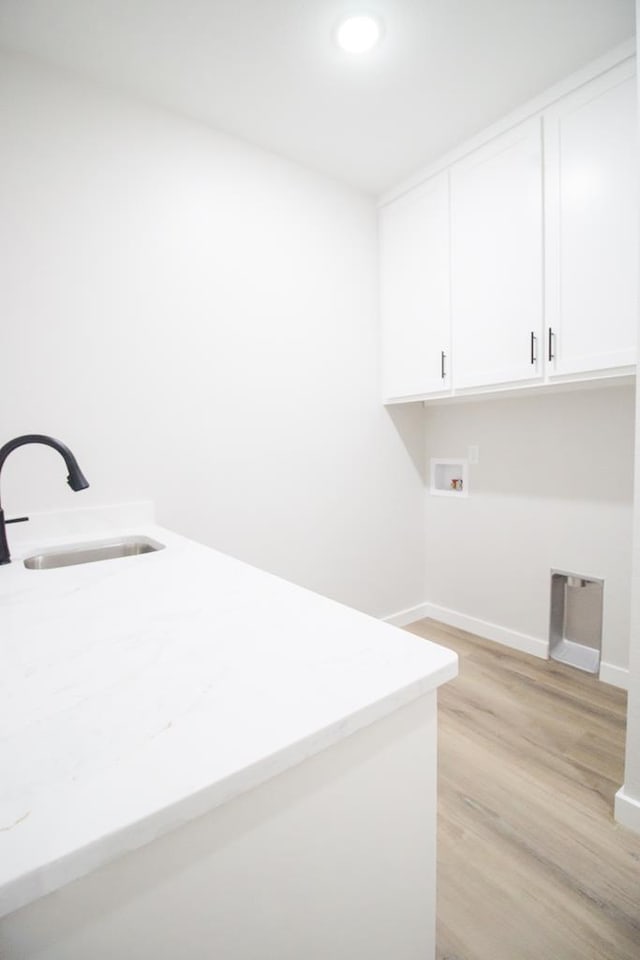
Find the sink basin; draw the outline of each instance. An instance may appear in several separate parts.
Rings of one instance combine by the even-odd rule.
[[[24,559],[25,568],[32,570],[43,570],[95,562],[105,560],[142,555],[164,549],[164,545],[147,537],[139,536],[132,536],[117,539],[70,545],[55,548]]]

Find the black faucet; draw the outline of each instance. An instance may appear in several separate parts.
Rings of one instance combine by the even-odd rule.
[[[31,434],[18,437],[6,443],[0,449],[0,475],[7,456],[15,449],[25,444],[38,443],[49,446],[58,451],[64,459],[69,473],[67,481],[72,490],[77,491],[88,488],[89,484],[81,470],[73,454],[68,447],[51,437],[45,435]],[[5,520],[3,510],[0,502],[0,565],[10,563],[10,555],[6,537],[6,524],[29,519],[25,517],[14,520]]]

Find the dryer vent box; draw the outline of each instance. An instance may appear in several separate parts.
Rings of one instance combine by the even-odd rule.
[[[551,658],[591,673],[598,673],[601,654],[604,580],[576,574],[551,570],[551,583],[550,647],[549,654]]]

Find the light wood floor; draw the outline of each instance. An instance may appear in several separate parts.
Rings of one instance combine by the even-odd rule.
[[[572,668],[534,658],[425,619],[407,629],[456,650],[460,657],[460,677],[439,689],[440,742],[439,749],[438,960],[640,960],[640,837],[615,824],[612,815],[614,794],[623,781],[626,695],[621,691]]]

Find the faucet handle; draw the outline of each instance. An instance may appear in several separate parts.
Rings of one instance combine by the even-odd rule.
[[[25,522],[29,520],[29,517],[24,516],[26,517],[21,517],[10,519],[5,520],[5,524],[17,523],[21,522]]]

